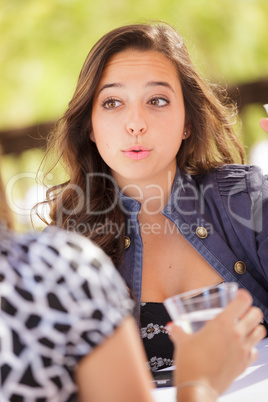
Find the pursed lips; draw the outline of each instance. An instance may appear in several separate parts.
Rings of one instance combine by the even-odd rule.
[[[152,150],[148,148],[140,145],[134,145],[122,151],[126,157],[127,157],[131,159],[138,160],[146,158],[150,155],[151,151]]]

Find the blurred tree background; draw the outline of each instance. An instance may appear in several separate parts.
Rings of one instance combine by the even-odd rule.
[[[221,83],[224,87],[267,81],[268,75],[268,0],[116,0],[109,2],[102,0],[48,0],[44,1],[28,0],[0,0],[0,140],[3,133],[54,121],[62,115],[74,90],[77,78],[83,62],[89,50],[99,37],[111,29],[120,25],[151,20],[164,20],[175,26],[181,32],[193,60],[201,72],[213,82]],[[29,205],[43,197],[43,188],[33,187],[35,174],[42,158],[44,150],[36,141],[36,147],[19,154],[3,149],[2,170],[12,208],[18,215],[18,229],[24,229],[29,226]],[[242,130],[247,153],[257,141],[265,140],[266,136],[259,127],[258,120],[265,115],[261,103],[254,103],[245,105],[241,111]]]

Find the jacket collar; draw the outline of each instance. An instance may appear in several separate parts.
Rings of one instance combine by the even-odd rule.
[[[196,207],[198,202],[200,202],[200,193],[198,189],[195,181],[192,176],[179,169],[177,169],[172,188],[171,194],[168,202],[162,212],[165,216],[169,216],[174,214],[182,216],[187,223],[191,218],[192,214],[196,212]],[[119,192],[119,199],[120,205],[126,215],[137,216],[140,210],[141,206],[140,202],[132,198],[127,196],[120,191]]]

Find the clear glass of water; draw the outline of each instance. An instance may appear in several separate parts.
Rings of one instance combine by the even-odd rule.
[[[228,283],[224,283],[214,286],[197,289],[176,295],[165,300],[164,304],[171,318],[175,324],[182,326],[185,332],[190,333],[196,332],[204,325],[206,321],[212,319],[223,310],[223,309],[236,295],[238,287],[237,283],[230,282]]]

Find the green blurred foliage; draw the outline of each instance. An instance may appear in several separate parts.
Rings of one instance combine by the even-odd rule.
[[[24,126],[54,120],[62,115],[74,90],[77,78],[83,62],[89,50],[99,37],[111,29],[120,25],[151,20],[164,20],[175,26],[181,33],[194,62],[202,73],[212,81],[221,83],[225,86],[229,84],[252,81],[268,75],[268,0],[116,0],[112,1],[102,0],[0,0],[0,130]],[[4,179],[6,183],[21,172],[28,172],[31,176],[23,182],[18,180],[14,188],[14,193],[18,199],[31,187],[34,175],[44,153],[40,150],[26,152],[19,157],[10,156],[4,157]],[[265,115],[261,105],[253,105],[243,110],[242,127],[248,151],[254,142],[265,137],[258,124],[258,119]],[[19,219],[19,226],[25,229],[25,221]]]

